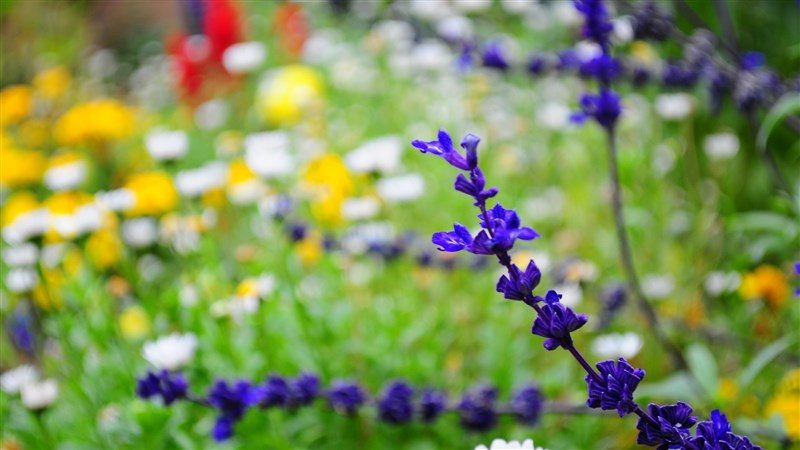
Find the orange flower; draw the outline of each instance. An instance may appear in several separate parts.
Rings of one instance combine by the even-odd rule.
[[[779,269],[770,265],[762,265],[755,269],[755,270],[744,275],[740,288],[740,293],[743,298],[747,300],[764,300],[771,309],[780,309],[789,297],[790,289],[786,275]]]

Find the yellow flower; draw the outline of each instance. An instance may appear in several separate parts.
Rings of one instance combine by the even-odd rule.
[[[22,85],[13,85],[0,90],[0,126],[16,123],[27,117],[30,113],[32,104],[32,92],[30,87]]]
[[[243,159],[236,159],[229,165],[228,176],[227,194],[231,201],[238,204],[247,203],[257,200],[263,193],[264,187],[256,175],[249,167]]]
[[[354,179],[339,155],[329,153],[324,154],[309,162],[303,170],[301,178],[306,188],[310,190],[315,197],[311,205],[312,214],[322,223],[335,224],[341,221],[341,208],[344,202],[355,190]]]
[[[2,213],[0,214],[2,226],[4,227],[12,224],[18,218],[39,208],[39,203],[34,194],[27,191],[21,191],[11,195],[2,207]]]
[[[33,292],[33,298],[38,307],[45,310],[57,309],[63,306],[63,290],[66,283],[66,277],[62,270],[56,269],[48,269],[43,271],[42,276],[42,281],[35,288]]]
[[[35,183],[41,180],[45,164],[45,158],[41,153],[34,151],[25,151],[4,145],[0,147],[0,186],[15,188]]]
[[[764,301],[773,309],[778,309],[785,303],[789,296],[790,290],[786,275],[779,269],[770,265],[761,265],[753,271],[744,275],[740,288],[740,293],[743,298],[747,300],[753,300],[760,299]]]
[[[51,126],[46,121],[39,119],[29,119],[22,123],[19,128],[19,134],[21,142],[27,147],[37,148],[46,146],[48,142]]]
[[[631,51],[633,58],[645,64],[652,64],[659,60],[658,55],[648,43],[644,41],[634,41],[631,45]]]
[[[133,340],[139,339],[144,337],[149,333],[150,327],[150,320],[145,310],[139,306],[136,305],[127,307],[120,315],[119,320],[120,329],[125,338]]]
[[[292,65],[277,70],[275,74],[265,82],[259,94],[258,104],[263,118],[271,125],[281,127],[295,125],[311,110],[321,105],[324,88],[321,76],[312,68],[300,65]]]
[[[114,231],[107,229],[103,229],[94,233],[87,239],[86,246],[86,251],[92,263],[97,269],[104,270],[108,269],[116,265],[121,258],[122,250],[122,244],[118,236]]]
[[[157,171],[141,173],[132,175],[124,187],[134,194],[135,200],[134,206],[126,212],[131,215],[159,215],[174,209],[178,201],[178,193],[170,177],[165,173]]]
[[[53,133],[57,141],[62,145],[71,145],[100,143],[125,138],[134,132],[134,116],[132,110],[117,100],[98,100],[90,102],[82,103],[73,107],[61,116],[55,124]]]
[[[61,192],[55,193],[46,199],[43,204],[50,214],[55,215],[70,215],[76,212],[79,207],[92,202],[92,196],[84,192],[68,191]]]
[[[778,415],[782,418],[783,423],[788,435],[793,439],[800,439],[800,369],[794,369],[786,374],[779,385],[775,395],[768,403],[765,408],[765,414],[768,418],[774,415]]]
[[[36,75],[33,81],[33,84],[39,94],[43,97],[51,100],[61,97],[67,90],[71,81],[71,76],[68,70],[60,65],[43,71]]]
[[[256,174],[252,171],[243,159],[238,159],[229,164],[228,181],[228,185],[235,185],[253,180],[257,178]]]
[[[739,387],[736,381],[730,378],[721,378],[718,390],[719,397],[725,401],[729,402],[734,400],[739,394]]]
[[[321,259],[323,247],[321,239],[317,234],[312,234],[307,236],[296,245],[296,251],[301,263],[305,266],[310,266],[316,264]]]
[[[257,279],[249,278],[243,281],[237,286],[236,293],[237,297],[259,297],[260,291]]]

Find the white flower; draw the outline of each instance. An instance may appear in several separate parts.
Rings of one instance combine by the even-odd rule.
[[[341,241],[342,247],[351,253],[356,254],[364,253],[372,244],[380,244],[389,242],[395,238],[396,232],[394,226],[388,222],[368,222],[357,225],[351,228],[346,232]]]
[[[569,107],[562,103],[553,101],[543,104],[537,111],[536,116],[537,122],[546,128],[554,130],[561,130],[571,126],[570,117],[572,113]]]
[[[349,169],[356,173],[377,172],[385,173],[394,171],[399,165],[403,147],[401,137],[394,135],[382,137],[368,141],[349,153],[345,157],[345,162]]]
[[[48,379],[40,382],[32,382],[22,385],[20,391],[22,403],[26,408],[34,410],[40,410],[46,408],[54,402],[58,396],[58,386],[55,380]]]
[[[2,228],[2,236],[9,244],[21,243],[33,237],[43,234],[48,224],[48,212],[43,207],[35,210],[24,213],[16,217],[13,222]]]
[[[739,138],[735,134],[728,132],[723,132],[709,135],[704,139],[704,150],[709,159],[714,160],[726,160],[731,158],[737,154],[740,146]]]
[[[446,40],[453,42],[465,42],[470,40],[473,35],[473,29],[471,21],[467,18],[463,16],[452,16],[442,19],[436,26],[436,30],[439,35]]]
[[[574,48],[576,56],[580,61],[586,62],[591,60],[599,56],[603,53],[602,47],[598,44],[594,42],[585,40],[577,43]]]
[[[205,102],[198,107],[195,112],[195,122],[198,127],[205,130],[215,129],[221,127],[227,120],[230,112],[229,107],[223,100],[216,99]]]
[[[8,394],[17,394],[24,385],[30,383],[35,382],[38,378],[38,373],[35,367],[28,365],[22,365],[5,372],[0,375],[0,388]]]
[[[190,198],[199,196],[215,188],[222,187],[225,183],[227,171],[227,167],[225,163],[218,161],[213,161],[198,168],[178,172],[175,177],[175,183],[178,190],[183,196]]]
[[[381,198],[388,202],[401,202],[410,201],[418,198],[422,195],[425,185],[424,180],[420,174],[414,173],[388,178],[377,181],[376,188]]]
[[[348,198],[342,205],[341,211],[344,218],[348,220],[357,220],[371,218],[378,214],[380,210],[380,203],[373,197]]]
[[[143,347],[142,354],[145,359],[156,368],[160,369],[175,370],[182,367],[191,362],[194,357],[197,345],[197,340],[195,335],[191,333],[182,334],[176,333],[167,336],[163,336],[154,341],[146,342]]]
[[[488,10],[491,6],[493,0],[452,0],[452,4],[455,9],[461,12],[469,13],[470,12],[482,12]]]
[[[434,72],[447,70],[452,67],[453,56],[448,46],[439,40],[431,39],[426,39],[413,48],[410,58],[415,71],[430,71]]]
[[[677,93],[673,94],[662,94],[656,97],[655,102],[655,109],[657,114],[665,120],[680,120],[686,118],[693,112],[694,106],[694,99],[691,95],[683,93]]]
[[[30,243],[26,243],[13,246],[7,247],[2,250],[2,258],[8,267],[28,266],[32,265],[37,261],[39,253],[37,245]]]
[[[145,139],[145,144],[149,154],[156,160],[176,160],[184,157],[188,150],[189,142],[188,136],[185,132],[178,130],[174,131],[160,130],[155,130],[148,133]]]
[[[340,39],[339,33],[336,30],[324,29],[314,31],[304,44],[302,52],[303,52],[302,59],[306,62],[313,64],[325,64],[337,59],[340,52],[340,47],[336,44]],[[413,28],[411,32],[413,40]]]
[[[136,199],[134,193],[127,189],[123,188],[109,191],[102,191],[95,194],[95,202],[103,208],[113,211],[124,211],[130,209],[135,205]]]
[[[501,0],[501,5],[503,9],[507,12],[517,14],[522,14],[530,11],[534,11],[538,6],[538,0]]]
[[[614,43],[623,44],[629,42],[633,39],[634,33],[630,18],[623,16],[624,17],[619,17],[613,20],[613,26],[612,39]]]
[[[663,299],[670,295],[674,289],[675,285],[675,281],[673,277],[669,275],[646,275],[642,281],[642,289],[646,296],[655,299]]]
[[[722,294],[734,291],[738,288],[741,282],[741,276],[736,272],[726,272],[716,271],[708,274],[704,283],[704,287],[707,293],[712,296],[718,296]]]
[[[507,441],[500,439],[494,439],[489,448],[484,445],[475,446],[475,450],[547,450],[540,447],[534,447],[533,440],[527,439],[521,443],[517,441]]]
[[[621,357],[628,359],[632,358],[638,354],[642,347],[643,343],[641,338],[638,334],[631,332],[626,333],[613,333],[599,336],[593,340],[591,348],[593,352],[604,359],[615,359]]]
[[[38,281],[38,275],[36,270],[28,267],[21,268],[15,268],[8,271],[5,277],[5,283],[8,290],[14,293],[18,293],[31,291],[36,285]]]
[[[409,49],[413,44],[415,33],[414,28],[408,23],[404,21],[392,20],[384,20],[373,26],[371,32],[390,48],[395,49]]]
[[[126,220],[122,225],[122,233],[123,241],[134,248],[142,248],[152,244],[158,239],[158,225],[154,218],[147,217]]]
[[[232,45],[226,49],[223,55],[223,65],[228,72],[232,74],[237,74],[250,73],[262,65],[267,55],[267,51],[264,45],[259,42],[244,42]]]
[[[583,16],[579,13],[571,2],[561,1],[557,1],[551,3],[551,14],[556,20],[564,25],[571,27],[575,27],[581,24],[583,20]]]
[[[451,10],[449,4],[444,0],[411,0],[408,5],[410,13],[420,19],[434,20],[441,17],[445,17],[451,15]]]
[[[179,299],[182,306],[187,307],[191,307],[196,305],[199,299],[199,293],[198,288],[193,284],[185,283],[181,285],[179,292]]]
[[[150,282],[154,280],[164,272],[164,264],[158,256],[151,253],[149,253],[142,256],[139,260],[137,266],[137,270],[143,281]]]
[[[247,135],[244,142],[245,150],[245,161],[250,169],[257,174],[263,177],[272,177],[291,174],[294,168],[294,160],[292,156],[289,152],[289,135],[283,132],[264,132]]]
[[[44,267],[49,268],[53,268],[62,262],[68,248],[65,243],[61,242],[62,243],[53,243],[45,245],[42,249],[41,256],[41,262]]]
[[[57,165],[49,168],[44,174],[44,184],[51,190],[56,191],[60,191],[73,189],[83,182],[87,173],[87,167],[85,162],[81,160],[77,160],[69,163]]]
[[[579,283],[566,283],[561,285],[560,285],[553,288],[555,291],[562,295],[561,302],[566,306],[571,307],[575,307],[581,302],[582,298],[582,290]]]

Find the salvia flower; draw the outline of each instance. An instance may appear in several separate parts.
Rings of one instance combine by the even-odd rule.
[[[647,40],[662,41],[668,38],[673,29],[673,19],[669,12],[652,0],[637,5],[633,14],[633,18],[632,22],[634,34],[634,38],[638,40]]]
[[[496,403],[498,394],[497,389],[490,387],[480,387],[464,395],[458,406],[458,411],[460,415],[460,422],[463,427],[469,430],[476,431],[486,431],[492,429],[495,425],[497,421]]]
[[[287,405],[291,407],[304,406],[311,404],[317,397],[320,391],[320,380],[316,375],[309,373],[301,373],[299,376],[289,381],[289,395]]]
[[[511,300],[518,300],[529,301],[532,296],[532,291],[539,285],[541,278],[541,272],[532,259],[523,272],[520,268],[514,264],[509,265],[509,273],[501,276],[496,286],[497,292],[503,293],[505,298]]]
[[[441,157],[454,167],[466,171],[472,170],[477,167],[477,146],[479,142],[479,138],[471,134],[465,136],[460,145],[465,150],[466,154],[462,154],[454,148],[452,139],[445,129],[440,129],[436,141],[427,141],[415,140],[411,144],[423,153],[430,153]]]
[[[500,41],[492,41],[487,43],[482,53],[482,64],[487,67],[504,71],[510,68],[508,57]]]
[[[570,333],[580,328],[587,323],[588,319],[585,314],[577,314],[571,309],[560,302],[561,295],[551,289],[547,293],[544,299],[537,297],[537,301],[543,301],[545,302],[533,324],[532,329],[532,334],[544,337],[546,339],[543,345],[547,350],[554,350],[559,347],[567,348],[571,346],[573,341]]]
[[[162,370],[158,372],[148,371],[145,375],[137,380],[136,393],[140,398],[147,399],[154,397],[160,397],[163,401],[165,405],[169,405],[175,401],[186,397],[188,388],[188,384],[182,374],[173,374],[166,370]]]
[[[249,407],[255,403],[258,399],[254,389],[248,381],[244,380],[240,380],[232,384],[230,384],[224,380],[217,380],[211,388],[207,397],[208,403],[220,413],[212,430],[212,437],[218,442],[223,441],[229,438],[233,435],[233,425],[241,419]]]
[[[656,447],[660,450],[664,450],[676,448],[686,448],[691,438],[690,428],[696,423],[696,417],[692,415],[693,409],[687,403],[679,402],[675,404],[663,406],[654,404],[650,404],[648,408],[648,417],[639,419],[637,426],[638,432],[637,443]]]
[[[333,409],[341,413],[349,415],[355,414],[359,408],[363,405],[366,400],[366,394],[360,386],[354,383],[340,380],[333,382],[330,388],[326,393],[329,404]]]
[[[408,422],[412,419],[414,410],[412,399],[414,391],[408,384],[402,381],[395,381],[386,388],[383,394],[378,400],[377,405],[379,418],[387,423],[400,424]]]
[[[579,72],[581,76],[594,78],[606,85],[620,76],[622,72],[622,67],[619,61],[615,58],[607,54],[601,54],[597,56],[581,63],[579,68]]]
[[[619,358],[617,362],[610,360],[601,362],[596,365],[599,372],[600,380],[590,375],[585,378],[588,385],[589,397],[587,401],[587,406],[604,410],[617,410],[620,417],[632,412],[637,408],[637,404],[633,401],[633,392],[644,377],[645,371],[631,366],[624,358]]]
[[[441,392],[431,388],[423,390],[421,397],[419,409],[421,418],[424,423],[433,423],[444,411],[446,407],[446,396]]]
[[[622,110],[620,97],[615,93],[609,89],[602,88],[599,94],[584,94],[581,98],[580,103],[581,111],[573,115],[572,120],[579,123],[584,122],[587,118],[591,118],[607,130],[613,129],[620,115]]]
[[[711,411],[711,420],[702,422],[697,425],[696,436],[692,441],[695,447],[700,450],[755,450],[760,448],[752,443],[749,439],[732,433],[732,428],[725,415],[718,410]]]
[[[532,385],[521,388],[513,396],[510,405],[515,416],[519,422],[528,425],[536,425],[542,412],[544,398],[538,387]]]
[[[459,174],[456,179],[454,187],[458,191],[466,194],[474,198],[476,206],[483,204],[490,198],[494,197],[498,192],[497,188],[492,187],[488,189],[485,188],[486,182],[482,171],[477,167],[469,172],[469,179],[463,174]]]
[[[290,386],[286,379],[280,376],[274,375],[270,375],[262,385],[253,388],[254,401],[262,408],[278,407],[287,405],[290,398]]]
[[[602,0],[575,0],[574,3],[577,10],[583,14],[586,19],[582,31],[583,37],[590,39],[598,44],[606,51],[610,45],[610,37],[613,31],[613,24],[610,20],[605,6]]]

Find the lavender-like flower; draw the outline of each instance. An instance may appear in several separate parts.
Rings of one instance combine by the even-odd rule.
[[[482,64],[487,67],[504,71],[508,70],[510,66],[506,53],[500,41],[492,41],[487,43],[482,52]]]
[[[656,447],[660,450],[679,448],[686,448],[690,444],[691,434],[690,428],[697,422],[696,417],[692,415],[693,409],[687,404],[680,401],[675,404],[663,406],[650,404],[648,408],[648,417],[641,417],[637,424],[638,433],[637,443]]]
[[[544,399],[542,394],[538,387],[532,385],[521,388],[513,396],[510,405],[513,412],[519,422],[531,426],[537,423],[542,412]]]
[[[588,118],[592,118],[606,130],[613,130],[622,111],[621,102],[619,96],[610,89],[602,88],[598,94],[584,94],[580,101],[581,111],[572,115],[573,122],[581,123]]]
[[[387,423],[400,424],[409,422],[413,418],[414,408],[412,402],[414,391],[408,384],[402,381],[395,381],[386,388],[382,397],[378,399],[377,405],[379,418]]]
[[[586,19],[583,26],[582,33],[583,37],[592,40],[601,46],[605,51],[610,45],[610,37],[614,27],[610,19],[606,8],[602,0],[574,0],[575,8],[582,13]]]
[[[541,279],[541,272],[532,259],[524,271],[520,270],[515,264],[511,264],[509,270],[509,274],[502,275],[498,281],[496,288],[497,292],[503,293],[505,298],[511,300],[520,300],[530,304],[533,297],[531,293],[538,285]]]
[[[534,322],[531,330],[533,334],[546,338],[543,345],[547,350],[552,351],[559,347],[567,348],[571,347],[573,343],[571,333],[586,324],[588,320],[586,315],[582,314],[577,314],[570,308],[564,305],[560,301],[561,295],[551,289],[547,293],[544,299],[538,296],[537,301],[544,301],[545,304],[541,308]]]
[[[289,397],[287,403],[288,407],[308,406],[318,397],[320,390],[320,380],[316,375],[309,373],[303,373],[289,381]]]
[[[249,382],[245,380],[240,380],[232,385],[223,380],[218,380],[212,387],[207,397],[208,403],[220,413],[212,430],[212,436],[215,441],[219,442],[229,439],[233,434],[233,425],[243,417],[248,408],[256,402],[253,388]]]
[[[160,397],[165,405],[170,405],[175,401],[181,399],[186,398],[188,388],[188,384],[182,374],[173,374],[166,370],[162,370],[158,372],[148,371],[145,375],[137,380],[136,393],[140,398],[147,399],[154,397]]]
[[[470,392],[466,393],[458,405],[458,409],[460,416],[460,422],[463,427],[469,430],[478,431],[486,431],[491,429],[496,425],[497,419],[496,403],[497,399],[497,389],[490,387],[479,387]]]
[[[420,402],[420,414],[421,418],[424,423],[432,423],[443,413],[446,407],[446,396],[440,391],[428,388],[428,389],[423,390]]]
[[[333,382],[331,388],[325,393],[331,408],[343,414],[352,415],[356,413],[366,400],[366,395],[362,388],[357,384],[351,382],[339,380]]]
[[[601,362],[596,365],[600,375],[600,380],[588,375],[586,377],[589,395],[586,405],[591,408],[599,408],[603,410],[616,410],[621,417],[634,411],[638,406],[633,399],[633,392],[644,377],[645,371],[641,369],[635,369],[622,357],[616,363],[610,360]]]
[[[732,433],[732,428],[725,415],[718,410],[711,411],[711,420],[702,422],[697,425],[696,436],[692,441],[692,445],[699,450],[753,450],[761,448],[752,443],[749,439]]]
[[[270,375],[262,385],[253,388],[254,401],[262,408],[281,407],[287,405],[290,399],[290,386],[286,379],[280,376],[274,375]]]

